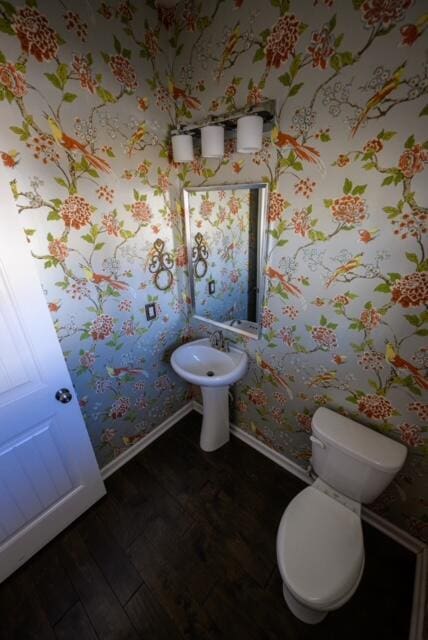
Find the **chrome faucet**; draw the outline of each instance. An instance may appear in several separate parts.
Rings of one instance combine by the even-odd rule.
[[[229,344],[228,340],[224,336],[222,330],[215,330],[210,336],[210,345],[215,348],[223,352],[229,352]]]

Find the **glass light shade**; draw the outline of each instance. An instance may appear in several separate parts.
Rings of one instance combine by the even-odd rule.
[[[201,153],[202,157],[213,158],[223,157],[224,153],[224,130],[223,126],[215,125],[209,125],[201,128]]]
[[[263,117],[256,115],[248,115],[250,116],[245,116],[238,119],[237,130],[237,151],[240,153],[253,153],[258,151],[262,148],[263,126]]]
[[[172,136],[172,142],[173,156],[174,162],[181,163],[194,161],[193,144],[193,140],[191,135],[187,134],[180,134]]]

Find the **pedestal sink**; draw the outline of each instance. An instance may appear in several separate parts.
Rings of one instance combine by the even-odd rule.
[[[231,347],[228,352],[221,351],[211,346],[209,339],[201,339],[181,345],[172,353],[171,364],[176,373],[192,384],[200,385],[203,398],[203,420],[200,441],[200,445],[203,450],[209,452],[219,448],[229,440],[229,413],[228,392],[229,386],[244,376],[248,365],[248,357],[246,353],[235,347]]]

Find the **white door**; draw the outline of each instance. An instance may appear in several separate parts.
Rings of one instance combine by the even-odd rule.
[[[0,182],[0,582],[8,576],[105,493],[105,489],[89,438],[56,334],[10,190],[9,184],[1,177]],[[72,397],[70,402],[62,403],[54,397],[59,389],[69,389]],[[65,392],[60,400],[67,401],[69,395]]]

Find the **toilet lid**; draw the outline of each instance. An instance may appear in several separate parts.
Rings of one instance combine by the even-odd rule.
[[[364,560],[364,549],[361,522],[359,516],[329,496],[317,489],[309,487],[298,494],[290,503],[284,513],[279,527],[277,539],[277,552],[279,568],[284,581],[297,598],[316,608],[331,605],[343,598],[354,587],[360,576]]]

